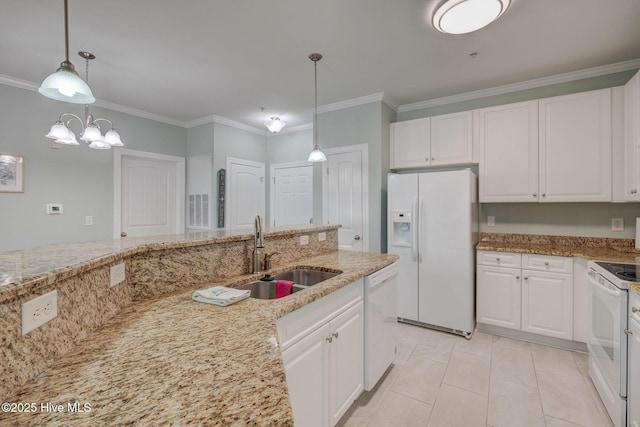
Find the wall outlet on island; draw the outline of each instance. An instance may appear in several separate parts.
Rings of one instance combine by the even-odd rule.
[[[22,304],[22,336],[42,325],[57,316],[57,290],[54,290],[48,293],[32,299]]]
[[[125,263],[123,262],[110,267],[110,288],[124,281],[126,277],[125,274]]]
[[[320,232],[318,235],[318,241],[325,241],[326,239],[326,232]]]
[[[300,236],[300,245],[308,245],[309,243],[309,236],[307,235],[302,235],[304,236]]]

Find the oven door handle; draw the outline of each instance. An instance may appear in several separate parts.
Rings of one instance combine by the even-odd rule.
[[[616,291],[612,290],[595,280],[591,274],[588,274],[589,279],[591,283],[595,285],[600,291],[602,291],[608,295],[615,298],[619,298],[620,296],[620,292],[622,291]]]

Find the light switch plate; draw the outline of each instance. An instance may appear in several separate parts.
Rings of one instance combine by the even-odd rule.
[[[487,226],[491,227],[495,226],[495,216],[488,216],[487,219]]]
[[[85,225],[90,226],[94,225],[93,224],[93,217],[91,216],[85,216]]]
[[[123,262],[116,265],[110,267],[110,288],[124,281],[126,277],[125,270],[125,263]]]
[[[309,236],[307,235],[302,235],[304,236],[300,236],[300,245],[308,245],[309,243]]]
[[[614,231],[624,231],[624,218],[611,218],[611,230]]]
[[[52,203],[46,205],[46,210],[48,215],[58,215],[63,213],[63,204],[59,203]]]
[[[53,290],[53,291],[30,300],[22,304],[22,336],[42,325],[57,316],[57,290]]]

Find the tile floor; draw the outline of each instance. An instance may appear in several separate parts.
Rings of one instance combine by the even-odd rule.
[[[588,375],[587,354],[568,351],[477,332],[469,339],[405,324],[398,324],[398,351],[395,362],[374,390],[362,394],[341,420],[337,426],[428,426],[432,427],[451,426],[513,427],[530,426],[554,427],[587,426],[613,426]]]

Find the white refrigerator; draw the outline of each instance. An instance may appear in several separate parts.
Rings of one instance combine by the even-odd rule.
[[[470,338],[475,326],[475,248],[478,238],[477,176],[469,169],[401,174],[389,173],[388,178],[388,236],[387,247],[388,253],[399,255],[399,272],[397,284],[397,306],[398,320],[459,334]]]

